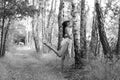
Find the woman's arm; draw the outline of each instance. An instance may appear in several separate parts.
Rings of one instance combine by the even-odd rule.
[[[60,53],[56,50],[58,49],[54,49],[56,48],[54,47],[49,43],[43,42],[44,46],[45,45],[52,50],[53,50],[58,57],[61,57]]]
[[[66,42],[64,43],[59,51],[58,52],[56,48],[55,50],[55,46],[54,48],[50,43],[44,42],[43,43],[43,44],[50,48],[50,49],[54,51],[57,56],[60,57],[64,54],[68,47],[68,42]]]

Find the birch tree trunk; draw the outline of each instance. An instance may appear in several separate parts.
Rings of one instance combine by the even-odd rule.
[[[38,31],[38,13],[34,13],[36,14],[33,16],[32,26],[33,38],[35,45],[36,52],[40,52],[39,37],[38,34],[39,34]],[[35,1],[36,0],[33,0],[33,6],[35,6],[35,3],[34,5]]]
[[[7,24],[4,36],[4,37],[3,41],[4,39],[3,44],[2,48],[3,47],[2,49],[1,49],[3,57],[5,55],[6,47],[6,42],[7,38],[10,25],[11,21],[11,18],[9,18],[8,24]]]
[[[5,20],[4,15],[2,20],[2,24],[1,37],[1,42],[0,51],[0,55],[3,56],[3,50],[2,52],[3,48],[3,43],[4,39],[3,41],[4,35],[4,26]]]
[[[80,49],[80,37],[79,39],[80,35],[80,31],[79,33],[80,29],[80,26],[78,24],[78,20],[77,22],[79,13],[77,11],[77,2],[76,4],[75,0],[73,0],[72,4],[71,2],[72,8],[71,14],[73,19],[72,18],[73,22],[73,33],[74,45],[75,59],[75,68],[81,68],[81,62],[82,64],[81,60]]]
[[[48,36],[48,42],[51,43],[52,35],[51,36],[52,32],[52,28],[54,27],[50,26],[52,27],[49,27],[51,23],[52,20],[51,19],[53,13],[54,1],[55,0],[52,0],[51,3],[51,8],[48,16],[48,20],[47,27],[49,29],[48,32],[49,30],[48,34],[47,38]]]
[[[4,56],[5,55],[6,47],[6,41],[9,29],[11,20],[11,17],[8,22],[6,27],[3,27],[3,30],[1,34],[2,34],[1,41],[2,39],[1,43],[2,41],[1,45],[1,49],[0,52],[1,56]],[[3,25],[5,24],[4,22]]]
[[[98,33],[98,27],[96,19],[96,16],[94,14],[93,18],[92,29],[91,36],[90,49],[93,55],[96,56],[97,56],[97,55],[99,51],[98,52],[99,46]]]
[[[85,20],[85,0],[81,0],[81,18],[80,31],[80,52],[81,58],[86,58],[86,27],[85,23],[86,25]]]
[[[51,8],[49,13],[48,18],[47,28],[49,28],[50,22],[51,17],[53,12],[53,8],[54,4],[53,5],[54,0],[52,0],[51,4]]]
[[[96,15],[98,23],[98,27],[100,40],[103,48],[104,55],[107,57],[111,57],[111,49],[108,42],[104,28],[104,22],[103,24],[104,19],[103,21],[103,16],[102,11],[98,2],[99,1],[95,1],[95,7]]]
[[[5,23],[4,25],[5,21],[5,15],[3,15],[2,20],[2,24],[1,28],[2,26],[1,35],[1,41],[0,52],[0,56],[3,56],[2,49],[3,51],[3,43],[4,31],[4,27]],[[2,3],[3,8],[5,9],[5,1],[3,0],[2,1],[3,5]],[[4,12],[6,11],[4,9]]]
[[[58,51],[60,49],[62,38],[62,33],[63,35],[62,30],[62,9],[64,8],[63,4],[63,0],[60,0],[59,12],[58,17],[58,25],[59,29],[58,38]]]
[[[116,48],[116,54],[118,54],[119,56],[120,52],[120,14],[119,16],[119,27],[118,34],[118,38]]]
[[[5,55],[6,47],[6,43],[7,35],[8,33],[11,20],[11,17],[8,18],[9,19],[7,25],[5,27],[5,21],[7,21],[7,19],[6,20],[5,15],[3,15],[2,20],[2,24],[1,37],[1,41],[0,52],[0,56],[4,56]],[[3,5],[2,5],[4,8],[4,14],[5,12],[5,1],[3,0]]]

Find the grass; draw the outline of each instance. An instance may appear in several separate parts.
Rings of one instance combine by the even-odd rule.
[[[90,58],[89,58],[87,63],[84,69],[80,70],[79,68],[79,70],[75,70],[74,68],[74,70],[71,74],[72,77],[68,79],[71,80],[120,80],[120,61],[119,59],[116,63],[116,57],[113,58],[113,61],[108,61],[108,60],[103,58],[99,59],[99,57],[97,58],[92,57]]]
[[[38,59],[32,55],[35,54],[33,50],[33,54],[29,51],[17,50],[20,51],[13,54],[14,53],[7,53],[5,57],[4,58],[0,58],[0,80],[66,80],[60,71],[61,71],[60,68],[60,59],[57,58],[56,55],[52,54],[45,54],[43,55]],[[25,54],[23,55],[23,52],[25,52]],[[26,54],[28,54],[28,55],[24,55]],[[20,55],[21,53],[22,55]],[[29,53],[26,53],[27,52]]]
[[[60,73],[60,59],[56,57],[56,55],[52,53],[53,54],[45,54],[39,59],[38,59],[31,54],[36,52],[29,50],[28,51],[24,50],[15,50],[15,51],[9,54],[8,53],[6,57],[0,59],[0,80],[120,80],[120,60],[116,61],[117,59],[114,55],[114,57],[112,62],[107,60],[108,59],[103,58],[103,56],[96,56],[98,57],[89,56],[87,60],[86,61],[84,69],[75,69],[72,67],[67,67],[65,68],[63,73]],[[68,62],[69,61],[66,61],[66,65]],[[70,62],[71,63],[72,59]],[[27,54],[29,55],[26,55]]]

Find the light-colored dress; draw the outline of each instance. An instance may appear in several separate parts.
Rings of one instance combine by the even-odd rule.
[[[73,40],[68,38],[63,38],[62,43],[61,41],[61,45],[64,49],[64,45],[68,43],[67,50],[68,48],[68,53],[70,58],[73,57],[74,57],[74,51],[73,47],[74,49],[73,44]]]
[[[68,27],[66,28],[67,34],[69,34],[70,39],[69,37],[68,41],[69,45],[68,44],[68,49],[69,55],[70,57],[74,57],[75,56],[74,52],[74,48],[73,37],[73,30],[72,29],[74,28],[70,27]]]

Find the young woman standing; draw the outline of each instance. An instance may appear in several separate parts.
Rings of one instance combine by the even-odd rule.
[[[65,21],[62,23],[63,29],[63,38],[61,43],[61,47],[60,50],[55,49],[53,46],[48,43],[44,41],[43,43],[55,52],[58,57],[61,57],[61,67],[63,71],[65,57],[66,57],[68,54],[70,58],[73,57],[74,57],[74,51],[73,47],[74,49],[73,44],[73,36],[72,29],[72,25],[70,21]]]

